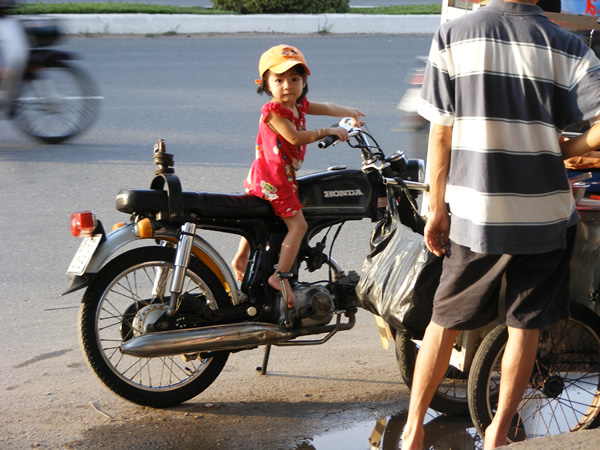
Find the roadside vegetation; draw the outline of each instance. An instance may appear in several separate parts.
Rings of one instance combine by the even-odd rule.
[[[139,14],[238,14],[234,12],[200,7],[181,7],[165,5],[132,4],[116,3],[62,3],[58,4],[42,3],[29,3],[20,5],[12,10],[14,14],[25,15],[58,14],[124,14],[128,13]],[[349,13],[360,14],[410,15],[419,14],[441,14],[441,4],[433,4],[431,5],[402,5],[366,8],[351,8]]]

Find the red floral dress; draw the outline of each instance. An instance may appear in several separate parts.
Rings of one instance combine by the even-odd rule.
[[[296,171],[300,169],[306,150],[306,145],[300,146],[295,146],[286,141],[283,137],[273,132],[264,121],[271,113],[290,120],[298,131],[306,130],[305,116],[309,103],[305,97],[297,106],[300,118],[296,118],[291,110],[277,103],[269,102],[262,107],[256,146],[255,159],[244,184],[247,193],[270,201],[276,215],[283,217],[291,217],[298,213],[302,207],[298,198],[298,185],[296,181]]]

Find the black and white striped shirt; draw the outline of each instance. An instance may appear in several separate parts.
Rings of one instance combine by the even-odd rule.
[[[431,122],[453,127],[451,163],[446,193],[452,216],[450,239],[479,253],[508,254],[526,254],[547,252],[564,246],[565,230],[578,219],[558,143],[559,133],[568,125],[600,116],[600,61],[578,37],[553,24],[536,5],[491,0],[487,6],[476,12],[443,24],[434,36],[425,77],[419,113]]]

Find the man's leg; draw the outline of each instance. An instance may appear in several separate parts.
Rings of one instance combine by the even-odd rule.
[[[507,444],[507,436],[511,422],[531,376],[536,355],[539,335],[539,329],[520,329],[508,327],[508,338],[501,365],[501,376],[498,407],[492,422],[485,432],[484,443],[484,450],[492,449]]]
[[[410,398],[408,418],[402,436],[402,450],[412,449],[422,450],[423,446],[424,432],[423,423],[425,415],[433,396],[445,374],[447,370],[454,342],[460,330],[446,329],[432,322],[426,329],[422,343],[418,353],[414,372]]]

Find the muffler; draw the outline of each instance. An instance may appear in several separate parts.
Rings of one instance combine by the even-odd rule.
[[[296,333],[290,332],[283,327],[275,324],[254,322],[219,325],[203,328],[171,331],[145,334],[134,338],[122,344],[120,348],[122,353],[138,357],[155,357],[214,351],[246,349],[269,344],[275,344],[297,337]]]

